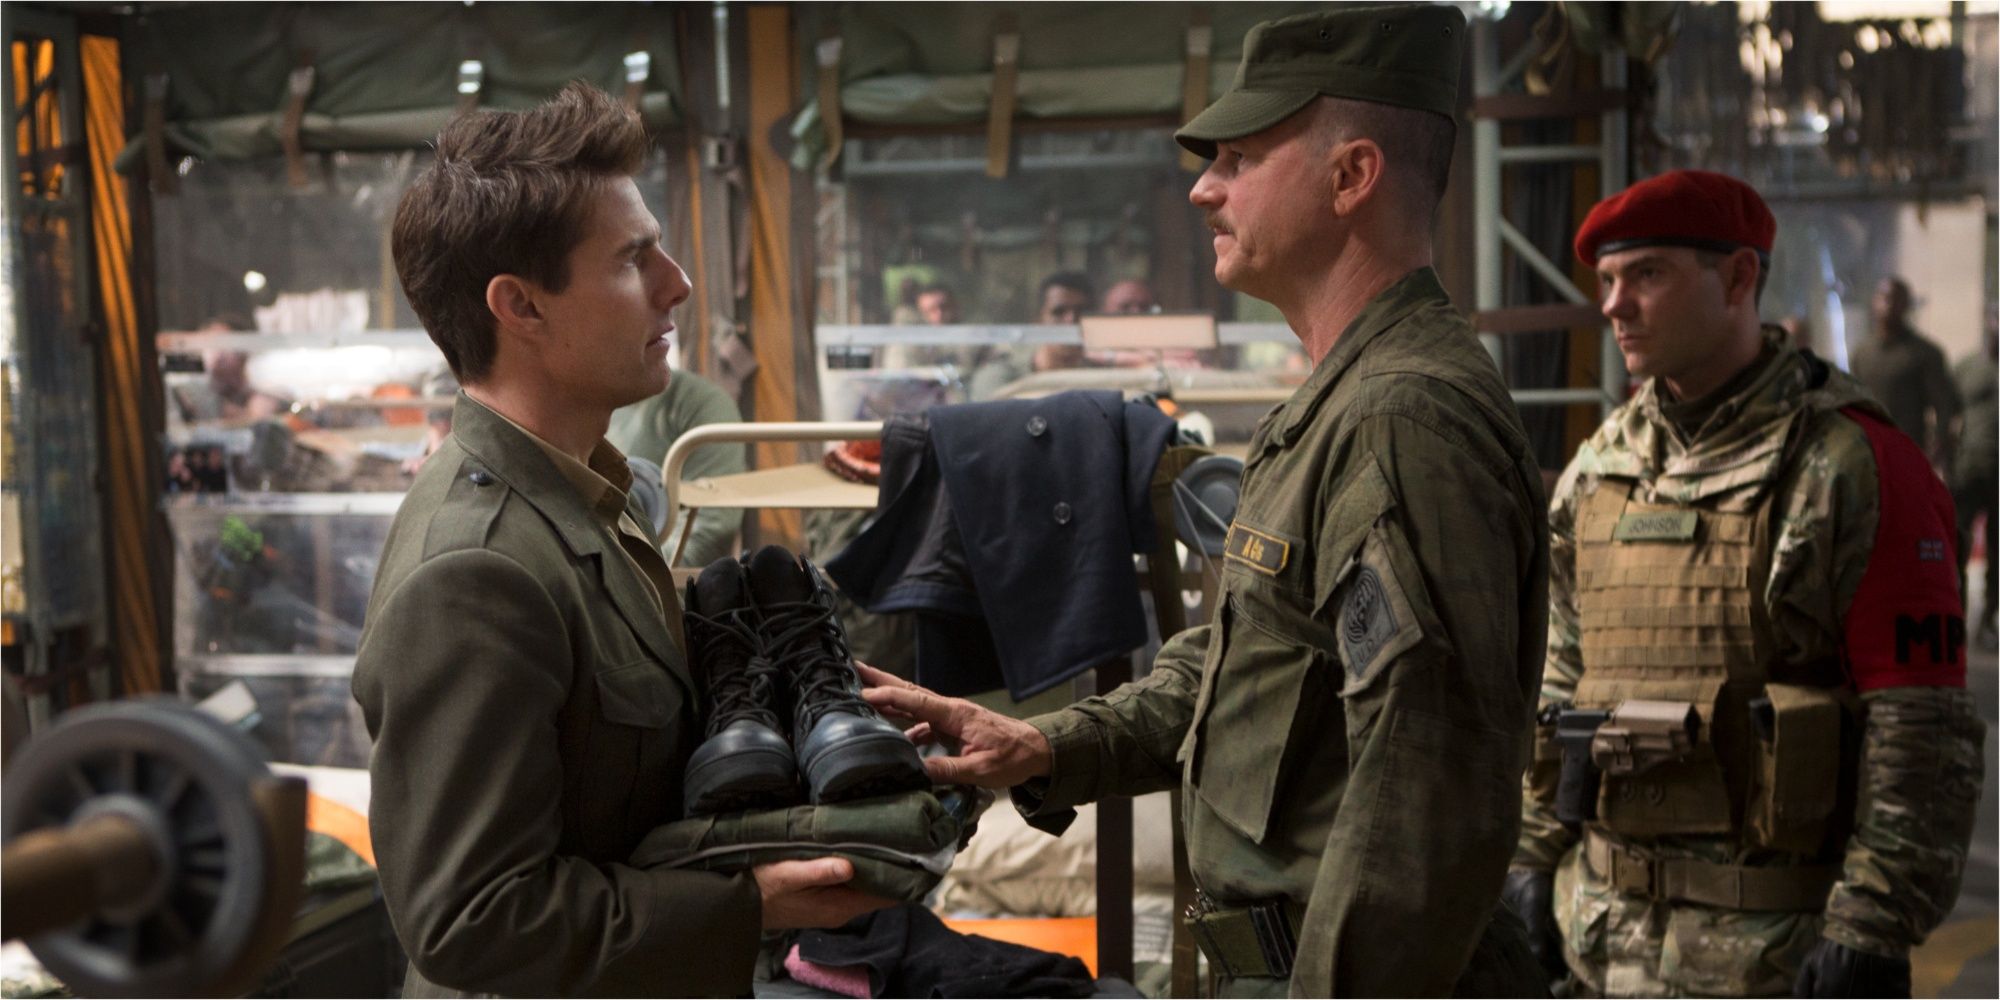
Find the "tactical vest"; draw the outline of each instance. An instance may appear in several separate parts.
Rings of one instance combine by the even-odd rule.
[[[1772,645],[1761,589],[1770,572],[1770,528],[1775,479],[1786,463],[1774,452],[1760,482],[1684,504],[1647,502],[1630,479],[1605,478],[1577,509],[1575,598],[1584,671],[1574,698],[1577,709],[1614,710],[1629,700],[1687,703],[1700,715],[1700,727],[1690,750],[1612,759],[1600,784],[1596,825],[1625,839],[1694,834],[1736,838],[1746,848],[1770,848],[1816,857],[1845,839],[1844,818],[1835,807],[1844,772],[1858,753],[1858,741],[1845,733],[1854,704],[1841,688],[1772,683],[1767,666]]]

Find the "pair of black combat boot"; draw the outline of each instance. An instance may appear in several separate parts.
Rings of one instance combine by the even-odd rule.
[[[881,718],[860,696],[861,688],[827,582],[811,562],[773,544],[741,560],[726,557],[709,565],[687,586],[684,619],[689,650],[696,668],[707,677],[709,715],[705,739],[688,762],[684,785],[685,814],[691,816],[844,801],[930,786],[916,749],[898,728]]]

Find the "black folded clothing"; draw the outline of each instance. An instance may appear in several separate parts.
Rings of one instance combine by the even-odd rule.
[[[1090,997],[1096,986],[1086,966],[1077,958],[953,931],[922,905],[909,904],[869,913],[837,929],[802,931],[798,941],[800,958],[819,965],[841,967],[866,966],[873,997]]]

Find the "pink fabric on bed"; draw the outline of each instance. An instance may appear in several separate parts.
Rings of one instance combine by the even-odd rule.
[[[851,966],[841,967],[821,965],[801,959],[799,945],[793,944],[784,961],[784,969],[797,982],[846,996],[869,1000],[872,996],[869,971],[865,966]]]

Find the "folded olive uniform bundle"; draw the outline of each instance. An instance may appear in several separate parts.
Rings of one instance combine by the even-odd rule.
[[[939,792],[909,791],[855,801],[693,817],[657,828],[637,847],[632,861],[641,866],[734,873],[768,862],[835,856],[848,858],[855,867],[851,887],[886,899],[919,902],[936,886],[971,833],[978,796],[969,789],[946,789]]]

